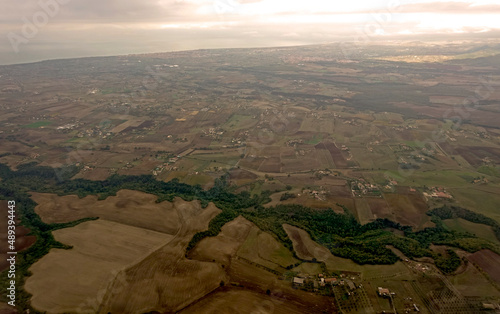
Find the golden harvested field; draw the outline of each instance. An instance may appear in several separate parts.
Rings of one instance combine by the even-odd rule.
[[[59,223],[72,221],[83,218],[90,217],[96,217],[128,225],[171,234],[175,233],[180,227],[180,218],[174,204],[169,202],[155,203],[157,197],[153,195],[137,191],[127,190],[121,190],[117,192],[117,196],[111,196],[104,200],[98,201],[97,196],[91,195],[85,197],[81,199],[74,195],[69,195],[60,197],[55,194],[41,193],[32,193],[32,199],[39,204],[34,210],[42,219],[45,223]]]
[[[214,260],[218,263],[227,264],[236,253],[238,249],[245,240],[252,229],[256,228],[255,225],[243,217],[240,216],[226,224],[221,228],[221,232],[215,237],[208,237],[199,242],[194,249],[190,251],[189,258],[190,258],[202,261],[212,261]]]
[[[175,312],[185,307],[219,287],[220,281],[227,281],[227,277],[221,266],[214,263],[184,259],[184,249],[187,242],[175,241],[155,252],[138,264],[124,271],[123,280],[114,282],[110,287],[104,299],[102,307],[102,313],[143,313],[152,311]]]
[[[91,196],[80,200],[73,196],[60,197],[49,194],[38,194],[34,196],[37,200],[47,202],[46,206],[37,207],[42,216],[47,218],[51,211],[60,211],[57,219],[65,221],[84,216],[101,216],[100,220],[83,223],[75,227],[54,231],[56,240],[74,247],[70,250],[53,250],[33,265],[30,269],[34,274],[26,280],[25,290],[33,294],[32,305],[37,309],[49,312],[84,312],[141,313],[151,311],[177,311],[214,290],[227,276],[219,264],[189,260],[184,255],[187,244],[195,233],[207,229],[209,221],[221,211],[211,203],[204,210],[198,201],[188,202],[178,198],[171,202],[154,203],[156,197],[141,192],[122,190],[116,196],[100,202]],[[160,232],[147,229],[148,225],[165,232]],[[45,288],[53,285],[58,288],[50,289]],[[92,209],[101,214],[95,215]]]
[[[472,263],[468,263],[466,270],[462,273],[448,278],[461,294],[467,297],[479,297],[483,296],[500,297],[500,293],[480,272]]]
[[[174,236],[103,220],[84,222],[76,227],[59,230],[53,232],[55,239],[63,243],[74,246],[71,250],[52,249],[49,254],[45,256],[34,264],[28,269],[34,274],[26,280],[25,289],[33,295],[31,303],[34,308],[52,313],[71,312],[95,312],[110,283],[121,270],[138,262],[152,252],[170,241]]]
[[[203,210],[198,201],[188,202],[176,198],[174,205],[180,217],[181,227],[170,242],[145,258],[140,262],[123,271],[121,280],[117,280],[110,286],[102,304],[101,313],[141,313],[153,311],[166,312],[175,312],[185,307],[219,287],[219,283],[227,278],[222,266],[215,263],[190,260],[185,257],[185,250],[194,233],[207,229],[209,221],[221,211],[212,204]]]

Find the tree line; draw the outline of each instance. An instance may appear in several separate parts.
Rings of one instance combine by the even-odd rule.
[[[24,226],[28,227],[37,238],[35,244],[25,251],[20,253],[20,266],[22,277],[27,275],[29,266],[47,253],[52,248],[70,248],[54,240],[51,231],[72,226],[90,219],[85,219],[63,224],[45,224],[34,211],[36,204],[29,196],[29,191],[56,193],[60,195],[76,194],[80,197],[95,195],[102,199],[115,194],[122,189],[138,190],[158,196],[157,203],[165,200],[172,201],[176,196],[188,201],[197,200],[205,207],[212,202],[223,211],[209,223],[208,230],[195,234],[188,245],[187,251],[195,247],[198,242],[207,237],[218,235],[222,227],[240,215],[256,224],[261,230],[269,232],[296,256],[292,243],[282,226],[285,223],[304,229],[310,234],[311,238],[330,250],[334,255],[350,259],[360,264],[392,264],[400,259],[387,246],[392,245],[410,258],[427,256],[436,259],[436,265],[444,272],[449,272],[458,267],[455,257],[452,252],[440,257],[428,247],[431,243],[447,245],[473,252],[483,248],[489,248],[498,252],[498,248],[490,242],[478,238],[471,234],[454,232],[444,228],[441,220],[457,217],[492,226],[499,236],[500,230],[497,223],[489,218],[462,208],[446,207],[435,209],[429,212],[437,226],[414,232],[410,226],[404,226],[387,219],[379,219],[364,225],[359,224],[355,217],[344,207],[337,203],[345,212],[339,214],[332,209],[318,210],[295,204],[279,205],[268,208],[261,206],[270,200],[271,191],[264,191],[259,195],[252,195],[246,191],[235,193],[235,187],[229,184],[228,174],[218,178],[211,189],[205,190],[199,185],[189,185],[174,179],[168,182],[159,181],[151,175],[132,176],[115,174],[105,180],[97,181],[70,178],[79,171],[79,167],[71,166],[56,169],[38,166],[34,162],[19,166],[15,172],[4,164],[0,164],[0,198],[14,198],[19,204],[20,217]],[[28,301],[29,295],[22,290],[21,299]],[[403,236],[394,234],[391,229],[403,231]]]

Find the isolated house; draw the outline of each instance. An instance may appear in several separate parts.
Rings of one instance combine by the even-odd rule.
[[[389,289],[380,287],[378,287],[378,292],[379,296],[386,297],[390,296],[390,292]]]
[[[338,283],[338,282],[337,278],[325,278],[324,280],[325,284],[337,285]]]
[[[351,281],[350,280],[346,280],[347,286],[348,286],[350,290],[355,290],[356,288],[355,284]]]
[[[293,284],[295,285],[302,286],[304,284],[304,280],[303,278],[295,277],[293,279]]]

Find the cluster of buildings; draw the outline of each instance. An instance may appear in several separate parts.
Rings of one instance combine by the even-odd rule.
[[[414,155],[410,155],[409,158],[416,160],[418,162],[425,162],[427,160],[423,155],[417,154],[412,154]]]
[[[489,164],[494,164],[494,160],[493,162],[492,158],[488,157],[485,157],[481,159],[482,162],[488,165]]]
[[[303,139],[291,139],[286,142],[286,145],[292,147],[296,147],[297,144],[302,144],[304,142]]]
[[[496,302],[483,302],[482,305],[482,309],[486,311],[500,311],[500,303]]]
[[[408,125],[409,126],[400,126],[392,127],[393,130],[398,131],[408,130],[417,129],[417,127],[416,126],[412,126]]]
[[[174,143],[174,144],[178,142],[179,142],[183,143],[188,142],[188,138],[184,137],[178,137],[174,139],[173,139],[172,143]]]
[[[202,131],[204,135],[212,138],[215,139],[219,138],[220,136],[224,134],[224,130],[218,127],[210,127],[208,130],[204,130]]]
[[[326,196],[327,192],[323,189],[321,188],[318,190],[313,190],[305,189],[301,192],[304,194],[310,195],[309,196],[322,201],[326,200]],[[301,194],[298,194],[298,196],[301,196]]]
[[[389,298],[390,296],[395,294],[393,291],[392,294],[388,288],[378,287],[377,292],[380,297],[384,297]]]
[[[248,138],[249,134],[249,131],[247,130],[243,132],[238,135],[240,136],[232,138],[231,141],[232,144],[245,144],[244,141]]]
[[[405,158],[406,157],[399,157],[398,159],[398,163],[401,168],[406,169],[414,168],[417,169],[419,168],[421,163],[425,162],[427,160],[426,157],[420,154],[413,153]],[[406,158],[413,160],[414,162],[407,160]]]
[[[77,135],[77,137],[81,138],[86,137],[99,137],[103,139],[104,139],[112,135],[112,133],[111,132],[107,132],[98,127],[91,127],[93,128],[86,129],[82,131],[80,131]]]
[[[342,123],[354,126],[358,126],[362,125],[355,120],[353,119],[349,120],[346,120]]]
[[[446,191],[443,187],[430,187],[428,192],[424,192],[423,194],[427,199],[427,197],[443,199],[451,199],[453,198],[452,195],[447,192]]]
[[[405,144],[401,143],[399,145],[399,149],[403,151],[414,151],[412,150],[414,149],[409,146]]]
[[[321,170],[317,171],[314,173],[315,177],[319,180],[324,177],[327,176],[328,176],[333,172],[327,169],[325,170]],[[336,176],[339,174],[333,174]]]
[[[376,196],[380,195],[380,190],[378,186],[377,185],[366,182],[363,178],[357,180],[351,181],[351,190],[353,197],[359,197],[364,195],[371,196],[369,195]]]
[[[357,285],[354,280],[360,279],[359,273],[351,272],[346,272],[334,277],[330,275],[320,274],[314,276],[298,274],[297,276],[293,277],[292,283],[294,287],[300,288],[308,285],[313,287],[316,292],[320,287],[329,287],[344,286],[348,291],[352,291],[362,287],[362,284]]]
[[[63,125],[56,128],[56,130],[69,130],[73,129],[79,125],[78,123],[70,123]]]
[[[427,148],[425,147],[424,147],[421,149],[421,153],[426,156],[433,156],[435,155],[435,151]]]
[[[388,179],[387,183],[384,187],[384,189],[389,190],[393,190],[398,184],[399,183],[395,180],[391,178],[389,178],[385,177]]]
[[[487,178],[483,177],[476,177],[478,178],[474,178],[471,183],[474,184],[485,184],[489,182]]]
[[[326,277],[322,274],[318,274],[317,278],[305,277],[294,277],[292,282],[294,287],[304,287],[307,283],[312,284],[316,292],[320,287],[335,286],[344,286],[351,291],[357,289],[358,287],[353,281],[342,277],[341,278],[333,277]],[[363,287],[360,284],[359,287]]]
[[[224,145],[221,147],[226,148],[233,148],[242,147],[246,146],[246,141],[245,143],[244,138],[241,137],[231,138],[231,144],[229,145]]]
[[[179,159],[179,157],[171,157],[173,158],[169,158],[169,161],[158,166],[152,171],[153,175],[156,176],[160,174],[161,172],[166,171],[174,171],[178,170],[178,167],[174,165]]]

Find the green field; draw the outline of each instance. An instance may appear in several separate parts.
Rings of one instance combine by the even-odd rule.
[[[258,251],[261,258],[268,260],[281,266],[286,267],[290,265],[296,264],[299,260],[293,257],[292,253],[280,243],[271,235],[265,232],[260,232],[258,238],[259,242]]]
[[[356,198],[355,201],[358,220],[361,224],[365,224],[373,220],[374,220],[374,216],[367,201],[363,198]]]
[[[438,170],[422,172],[416,171],[406,171],[387,171],[387,174],[394,178],[405,185],[424,186],[441,186],[449,188],[456,187],[462,187],[471,186],[470,182],[464,178],[477,176],[477,173],[466,171],[443,170],[441,171]]]
[[[207,185],[213,181],[213,178],[207,175],[204,175],[200,174],[198,175],[190,175],[183,178],[182,182],[185,183],[192,185],[196,185],[198,184],[202,186],[206,186]]]
[[[409,276],[410,272],[408,268],[401,262],[399,261],[392,265],[362,265],[362,272],[365,280],[372,278],[389,278],[399,276]]]
[[[443,221],[446,226],[451,230],[454,230],[460,232],[468,232],[474,234],[478,237],[500,244],[500,241],[496,237],[493,231],[490,226],[486,226],[482,224],[475,223],[465,220],[461,218],[457,218],[453,219],[447,219]]]
[[[484,215],[492,218],[496,220],[500,223],[500,213],[499,208],[500,200],[500,196],[497,189],[495,194],[494,190],[496,187],[491,186],[487,187],[483,187],[480,189],[475,187],[467,188],[460,188],[450,189],[450,191],[456,199],[458,205],[473,211],[480,213]]]
[[[483,297],[487,296],[496,297],[500,297],[500,292],[492,285],[490,281],[486,279],[476,267],[469,263],[469,264],[465,272],[449,278],[450,282],[465,296],[472,296],[474,297],[479,296]]]
[[[395,171],[398,166],[395,155],[388,145],[372,145],[373,150],[371,153],[366,147],[366,143],[360,146],[359,144],[349,146],[352,154],[355,160],[359,163],[361,168],[368,169],[372,169],[376,170],[379,169]]]
[[[332,257],[329,257],[325,262],[327,268],[330,272],[345,271],[351,271],[362,272],[364,266],[359,265],[352,261],[352,260],[332,255]]]
[[[48,121],[39,121],[26,125],[24,125],[23,128],[38,128],[50,125],[54,122]]]
[[[304,118],[301,125],[299,130],[301,131],[310,132],[322,132],[332,134],[334,131],[334,125],[333,121],[329,120],[322,120],[314,118]]]
[[[257,228],[252,228],[245,241],[238,250],[237,255],[254,263],[259,264],[268,268],[278,270],[283,270],[283,268],[296,263],[299,261],[293,257],[291,252],[287,249],[272,236],[268,233],[266,233]]]
[[[196,165],[192,170],[198,171],[202,171],[207,168],[214,167],[225,167],[229,166],[231,167],[235,165],[241,157],[233,152],[228,152],[228,154],[220,153],[204,154],[200,154],[185,156],[184,159],[192,161]]]
[[[321,265],[318,263],[313,263],[305,262],[296,267],[292,269],[292,271],[302,273],[311,275],[315,275],[321,273],[322,273]]]
[[[497,177],[500,177],[500,166],[488,166],[485,165],[478,167],[477,171],[484,174]]]
[[[223,129],[227,128],[233,130],[247,129],[251,127],[258,122],[258,120],[249,115],[245,115],[235,114],[231,116],[231,117],[222,127]]]
[[[493,258],[484,251],[471,257],[475,250],[500,251],[494,220],[500,223],[500,94],[476,79],[481,76],[495,78],[500,72],[500,45],[494,40],[484,43],[481,36],[475,42],[368,44],[357,47],[355,62],[342,62],[338,44],[302,47],[206,50],[115,57],[55,60],[38,65],[3,66],[2,88],[3,105],[0,110],[0,196],[19,201],[23,223],[38,239],[31,249],[18,252],[19,282],[23,282],[31,264],[53,249],[65,247],[54,240],[50,231],[70,225],[44,224],[35,213],[35,204],[27,191],[107,198],[126,188],[151,193],[161,201],[181,198],[215,205],[221,212],[195,234],[188,236],[186,256],[199,254],[196,244],[226,231],[222,227],[240,215],[254,224],[235,228],[228,251],[218,245],[212,253],[224,254],[223,264],[207,255],[200,268],[214,264],[227,275],[214,281],[215,293],[248,289],[266,299],[276,295],[275,288],[285,284],[292,292],[287,299],[291,305],[299,305],[302,294],[294,295],[291,283],[274,276],[292,269],[306,274],[359,272],[361,278],[351,279],[362,284],[377,312],[393,312],[392,304],[376,295],[376,287],[383,286],[396,292],[396,310],[402,314],[409,296],[427,313],[422,299],[443,286],[442,278],[432,274],[441,270],[465,297],[500,297],[472,261]],[[481,105],[458,123],[446,114],[455,104],[475,95]],[[340,286],[345,306],[336,310],[361,311],[364,297],[354,298]],[[350,183],[364,181],[380,189],[353,198]],[[153,312],[176,312],[153,303],[162,298],[147,294],[151,303],[138,308]],[[31,297],[18,286],[18,312],[25,311]],[[208,283],[197,271],[196,261],[183,272],[204,284]],[[452,196],[448,199],[422,195],[443,189]],[[414,265],[421,263],[433,264],[438,268],[424,273]],[[305,233],[286,233],[284,224],[302,229]],[[66,79],[61,80],[60,69],[71,69]],[[105,291],[106,299],[115,299],[114,291]],[[181,294],[190,299],[196,291],[188,290]],[[176,206],[183,219],[190,213]],[[280,199],[285,192],[294,193],[293,197]],[[158,294],[176,297],[158,288]],[[56,172],[46,166],[62,165]],[[495,275],[487,264],[482,270]],[[142,296],[132,289],[127,295]],[[154,271],[167,271],[164,264]],[[308,312],[323,312],[313,306]]]
[[[321,142],[323,138],[323,135],[321,134],[315,134],[310,140],[305,143],[312,145],[315,145]]]
[[[388,122],[394,121],[398,123],[403,123],[404,121],[401,114],[393,113],[389,112],[385,112],[383,113],[377,113],[373,115],[377,121],[381,121]]]

